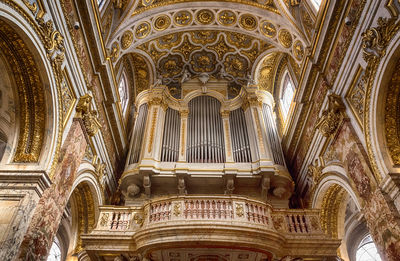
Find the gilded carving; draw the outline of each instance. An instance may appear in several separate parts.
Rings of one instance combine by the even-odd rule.
[[[334,184],[326,191],[322,201],[320,217],[321,222],[321,226],[324,232],[332,236],[332,238],[338,238],[338,214],[340,205],[343,201],[345,195],[345,191],[340,185]]]
[[[355,76],[353,80],[350,88],[347,94],[346,95],[346,99],[350,105],[350,107],[352,110],[360,126],[364,126],[362,121],[364,117],[364,107],[366,79],[365,78],[365,71],[360,67],[359,67]]]
[[[135,33],[136,37],[139,39],[145,38],[150,32],[151,28],[150,24],[147,22],[143,22],[136,26]]]
[[[191,13],[189,11],[183,10],[184,11],[180,11],[175,14],[173,20],[174,18],[174,23],[179,26],[183,26],[187,25],[191,23],[193,18]]]
[[[182,54],[186,60],[188,60],[190,55],[193,51],[201,49],[201,46],[197,46],[192,44],[189,40],[187,34],[186,36],[185,34],[184,39],[181,45],[173,49],[172,52],[177,52]]]
[[[400,163],[400,138],[399,134],[400,126],[399,120],[400,114],[399,106],[400,102],[400,62],[397,62],[396,66],[391,79],[386,97],[385,114],[385,133],[388,150],[394,164],[399,165]]]
[[[176,217],[180,215],[181,213],[181,204],[177,203],[175,203],[173,209],[173,213],[175,217],[176,215]]]
[[[100,219],[100,226],[105,227],[106,227],[108,223],[109,213],[102,213],[102,215]]]
[[[154,106],[153,111],[151,125],[149,141],[148,150],[148,152],[149,154],[152,150],[154,138],[155,126],[156,126],[157,118],[158,108]]]
[[[302,60],[304,56],[304,47],[300,40],[299,42],[297,39],[293,45],[293,53],[296,59],[298,60]]]
[[[212,11],[207,9],[205,9],[198,11],[196,14],[196,21],[200,23],[201,24],[206,25],[210,24],[214,21],[215,17],[213,12]]]
[[[239,217],[243,217],[244,215],[244,209],[242,204],[236,203],[236,215]]]
[[[345,106],[342,101],[340,96],[331,93],[328,97],[328,107],[324,112],[323,110],[322,116],[317,123],[316,128],[320,130],[322,134],[326,137],[333,137],[337,130],[340,124],[345,117]]]
[[[279,31],[278,38],[283,47],[288,48],[292,45],[292,36],[288,30],[284,29],[283,29]]]
[[[153,25],[156,30],[161,31],[165,30],[166,29],[170,26],[171,22],[171,20],[169,16],[165,15],[160,15],[154,20],[154,24]]]
[[[229,124],[228,120],[224,120],[225,130],[225,135],[227,150],[227,156],[230,157],[232,156],[231,141],[229,131]],[[229,115],[229,110],[227,113],[228,115],[226,117],[230,116]]]
[[[208,46],[207,48],[212,50],[216,52],[218,56],[218,57],[221,61],[223,57],[226,53],[235,51],[235,49],[231,47],[225,42],[224,37],[225,36],[221,35],[220,34],[218,42],[213,45]]]
[[[92,100],[92,96],[89,94],[85,94],[79,98],[78,102],[75,109],[76,109],[76,113],[75,117],[83,120],[84,125],[86,133],[90,136],[94,136],[98,131],[101,126],[97,118],[97,111],[93,109],[91,104]]]
[[[118,42],[114,42],[111,47],[110,54],[109,56],[114,63],[118,58],[120,53],[120,48]]]
[[[133,34],[132,32],[128,30],[129,31],[124,32],[124,33],[121,38],[121,46],[123,50],[124,48],[124,50],[128,48],[129,48],[133,41]]]
[[[62,102],[63,122],[63,123],[64,128],[66,124],[72,111],[77,99],[73,90],[71,84],[69,77],[66,71],[63,71],[63,79],[61,83],[61,93],[63,104]]]
[[[43,85],[40,78],[38,69],[33,56],[24,42],[20,37],[8,24],[0,20],[0,47],[2,51],[7,58],[15,80],[20,103],[20,130],[18,143],[15,155],[13,160],[16,162],[34,162],[38,161],[42,146],[44,137],[45,120],[46,116]]]
[[[252,15],[248,14],[244,14],[240,16],[239,22],[240,26],[247,30],[253,30],[257,28],[257,19]]]
[[[184,120],[182,121],[181,134],[181,156],[184,156],[185,148],[186,132],[186,120]],[[182,117],[184,117],[183,114]]]
[[[220,12],[219,11],[218,18],[219,23],[220,23],[225,26],[230,26],[236,23],[236,14],[232,11],[228,10],[224,10]]]
[[[275,37],[277,32],[276,27],[274,24],[269,21],[262,21],[260,24],[260,31],[266,36],[271,38]]]

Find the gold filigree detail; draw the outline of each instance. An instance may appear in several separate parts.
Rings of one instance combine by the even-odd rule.
[[[196,14],[196,21],[197,21],[201,24],[206,25],[210,24],[214,21],[215,17],[213,12],[212,11],[207,9],[205,9],[198,11]]]
[[[228,10],[224,10],[220,12],[219,11],[218,18],[219,23],[225,26],[231,26],[235,24],[237,19],[236,14],[232,11]]]
[[[201,47],[199,46],[193,45],[189,40],[188,36],[186,35],[185,34],[184,39],[181,45],[173,49],[172,52],[177,53],[181,53],[184,57],[187,61],[188,60],[190,55],[193,51],[201,49]]]
[[[120,53],[120,48],[118,43],[116,42],[114,42],[111,47],[110,54],[109,56],[114,63],[118,58]]]
[[[275,37],[277,32],[276,27],[274,24],[269,21],[262,21],[260,24],[260,30],[262,33],[264,35],[271,38]]]
[[[14,77],[20,103],[20,130],[17,148],[14,158],[14,162],[34,162],[38,161],[43,143],[46,113],[45,108],[45,102],[43,86],[34,57],[20,36],[7,24],[0,20],[0,47],[8,61]]]
[[[130,46],[133,42],[133,34],[132,32],[128,30],[129,31],[124,32],[124,33],[121,38],[121,46],[123,50],[124,48],[124,50],[130,47]]]
[[[191,23],[193,18],[191,13],[189,11],[183,10],[184,11],[180,11],[175,14],[173,19],[175,24],[179,26],[183,26],[187,25]]]
[[[343,201],[345,195],[345,191],[340,185],[334,184],[327,190],[323,198],[321,207],[320,218],[321,222],[321,226],[324,232],[332,236],[332,238],[338,238],[338,218],[339,210],[340,206]]]
[[[279,31],[279,35],[278,36],[279,40],[283,47],[288,48],[292,45],[292,36],[288,30],[284,29],[283,29]]]
[[[316,128],[320,130],[322,134],[326,137],[333,137],[336,133],[340,124],[341,124],[344,118],[346,117],[345,112],[345,106],[342,101],[340,96],[335,94],[328,95],[328,109],[322,112],[322,116],[317,123]]]
[[[63,79],[61,83],[61,94],[63,102],[62,104],[63,120],[63,126],[65,127],[70,115],[77,100],[74,92],[72,86],[70,79],[66,71],[64,69],[63,74]]]
[[[166,29],[170,26],[171,22],[171,20],[169,16],[165,15],[159,15],[154,21],[153,25],[156,30],[161,31],[165,30]]]
[[[239,217],[243,217],[244,215],[244,209],[242,204],[236,203],[236,215]]]
[[[173,209],[173,213],[175,217],[176,215],[176,217],[180,215],[181,213],[181,204],[177,203],[175,203]]]
[[[148,153],[150,153],[152,150],[154,138],[154,135],[156,123],[157,118],[158,108],[154,106],[153,111],[151,125],[149,141],[148,149]]]
[[[239,21],[240,26],[247,30],[255,30],[257,27],[257,20],[253,15],[247,14],[242,14]]]
[[[297,40],[293,45],[293,53],[296,59],[301,61],[303,59],[304,55],[304,47],[302,43],[300,43],[302,42]]]
[[[222,59],[225,54],[229,52],[234,52],[235,50],[235,49],[226,44],[225,40],[223,35],[220,35],[219,40],[218,42],[213,45],[207,47],[207,48],[216,52],[220,60],[221,59]]]
[[[92,97],[90,94],[85,94],[79,98],[78,102],[76,106],[76,112],[75,117],[83,120],[84,125],[86,133],[90,136],[94,136],[98,131],[101,126],[97,118],[97,111],[93,109],[92,108],[92,103],[91,105]]]
[[[151,28],[150,24],[147,22],[142,22],[136,27],[135,32],[136,37],[139,39],[145,38],[150,32]]]

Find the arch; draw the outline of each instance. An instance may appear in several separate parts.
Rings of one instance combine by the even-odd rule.
[[[67,248],[68,248],[68,256],[79,253],[83,250],[80,236],[85,233],[89,233],[95,227],[99,214],[99,206],[103,204],[103,194],[102,192],[92,165],[86,163],[82,163],[72,187],[67,208],[69,208],[71,217],[70,225],[69,231],[70,231]]]
[[[57,156],[61,143],[62,121],[58,120],[61,117],[59,84],[60,79],[57,72],[58,68],[49,61],[45,47],[47,41],[41,33],[39,26],[34,22],[24,12],[18,8],[14,9],[14,3],[0,3],[0,29],[1,38],[0,45],[3,55],[7,56],[7,60],[10,68],[10,75],[12,75],[16,91],[16,102],[18,108],[17,115],[15,136],[13,140],[9,140],[10,148],[10,154],[7,164],[22,162],[27,163],[38,163],[41,168],[47,168],[51,165],[53,158]],[[49,153],[42,153],[45,151]]]
[[[367,142],[371,147],[369,158],[376,162],[379,173],[379,178],[384,179],[388,173],[399,173],[400,154],[398,148],[400,142],[400,138],[396,133],[398,133],[399,127],[396,122],[396,118],[399,117],[398,105],[400,104],[399,95],[400,85],[396,79],[399,76],[397,71],[400,66],[400,35],[398,32],[387,48],[387,55],[382,58],[382,60],[376,69],[376,75],[370,91],[370,101],[366,106],[367,109],[364,121],[368,126],[369,132],[367,132]],[[368,140],[371,140],[370,144]],[[374,76],[372,72],[372,77]]]

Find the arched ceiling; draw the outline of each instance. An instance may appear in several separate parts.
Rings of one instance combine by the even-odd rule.
[[[285,53],[292,57],[300,65],[303,61],[306,47],[308,43],[304,33],[293,21],[284,4],[277,0],[225,0],[221,1],[165,0],[142,0],[131,3],[122,19],[115,26],[107,44],[115,64],[125,53],[138,53],[148,60],[151,68],[153,77],[150,81],[154,82],[156,78],[162,78],[162,82],[175,90],[179,90],[181,81],[188,77],[191,78],[206,73],[217,78],[223,78],[239,88],[251,80],[255,80],[255,71],[260,61],[270,53]]]

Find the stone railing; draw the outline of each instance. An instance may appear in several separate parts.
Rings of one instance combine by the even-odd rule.
[[[320,235],[323,233],[320,226],[318,210],[302,210],[280,209],[274,210],[269,204],[256,200],[235,196],[221,196],[219,197],[195,196],[181,196],[165,199],[152,200],[145,204],[142,208],[124,207],[100,207],[100,214],[96,230],[117,231],[136,231],[142,228],[149,226],[153,227],[159,224],[167,222],[191,221],[196,222],[217,223],[221,221],[227,221],[238,224],[254,226],[287,234],[298,235]]]

